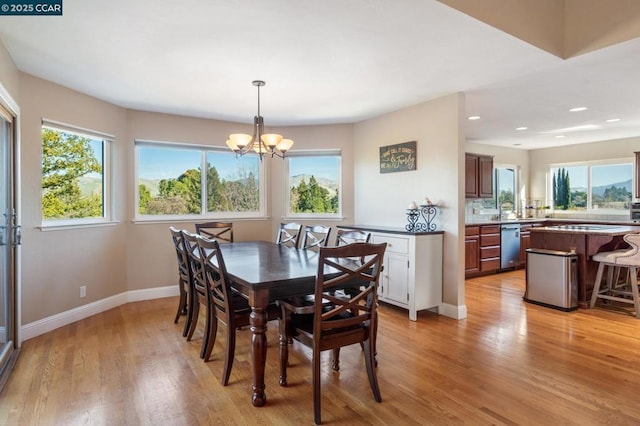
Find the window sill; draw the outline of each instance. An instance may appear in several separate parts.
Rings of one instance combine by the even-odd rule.
[[[145,219],[140,218],[132,220],[131,223],[144,225],[149,224],[170,224],[179,222],[180,223],[194,223],[214,221],[232,222],[255,221],[263,221],[268,220],[268,217],[259,216],[261,217],[217,217],[213,218],[209,217],[187,218],[143,218]]]
[[[298,220],[302,221],[303,220],[311,220],[322,221],[333,222],[333,221],[337,222],[341,222],[345,220],[345,217],[341,216],[334,216],[312,215],[290,215],[286,216],[282,216],[282,220],[293,221]]]
[[[37,228],[44,232],[76,229],[91,228],[103,227],[110,226],[114,226],[120,223],[119,221],[101,221],[99,222],[71,223],[51,224],[43,224]]]

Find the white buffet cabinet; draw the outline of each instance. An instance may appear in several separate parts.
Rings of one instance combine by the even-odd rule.
[[[387,243],[383,264],[384,268],[381,274],[378,295],[380,301],[408,309],[410,320],[417,321],[417,311],[425,309],[434,309],[438,313],[442,300],[442,267],[443,231],[435,232],[413,233],[398,229],[367,226],[338,226],[344,229],[352,229],[371,232],[371,243]]]

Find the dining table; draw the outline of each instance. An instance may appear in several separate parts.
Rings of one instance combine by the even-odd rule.
[[[252,387],[252,404],[258,408],[266,404],[265,383],[264,379],[267,349],[267,308],[270,303],[283,298],[313,294],[315,287],[319,256],[317,251],[293,248],[264,241],[248,241],[221,244],[220,247],[232,287],[246,297],[251,308],[250,327],[252,334],[251,354],[253,382]]]

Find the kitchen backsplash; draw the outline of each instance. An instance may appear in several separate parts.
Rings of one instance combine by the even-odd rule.
[[[579,212],[563,212],[555,213],[547,209],[527,209],[525,205],[516,211],[510,210],[501,211],[495,208],[488,208],[484,206],[481,200],[473,200],[466,200],[465,205],[465,222],[470,223],[487,222],[491,221],[502,220],[528,218],[537,218],[542,219],[546,218],[563,219],[621,221],[628,222],[630,218],[628,213],[608,214],[581,213]]]

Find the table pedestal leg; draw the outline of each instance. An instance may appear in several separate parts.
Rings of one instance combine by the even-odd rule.
[[[267,323],[267,317],[265,308],[256,307],[252,307],[252,312],[250,316],[250,320],[252,335],[252,353],[253,369],[252,404],[257,407],[263,406],[266,402],[265,386],[264,381],[264,376],[266,361],[266,353],[267,343],[266,339]]]

